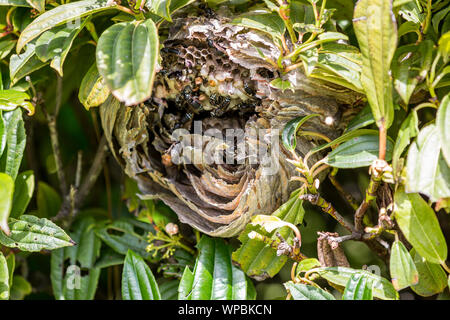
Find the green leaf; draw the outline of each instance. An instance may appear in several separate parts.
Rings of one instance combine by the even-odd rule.
[[[8,300],[9,298],[10,291],[9,280],[9,272],[7,262],[2,252],[0,252],[0,300]]]
[[[363,135],[352,139],[343,143],[327,155],[325,159],[325,163],[333,167],[342,168],[355,168],[369,166],[378,158],[379,142],[378,137],[374,135]],[[393,142],[388,138],[386,146],[386,160],[390,161],[392,156]]]
[[[298,283],[294,283],[291,281],[284,283],[285,288],[290,292],[294,300],[335,300],[334,296],[326,291],[322,289],[309,285]]]
[[[287,80],[283,80],[280,78],[276,78],[270,82],[270,86],[277,89],[281,90],[283,92],[287,89],[291,89],[292,87],[291,83]]]
[[[102,11],[114,8],[118,5],[114,1],[104,0],[85,0],[64,4],[57,7],[44,13],[35,19],[21,32],[16,49],[18,53],[23,49],[25,45],[46,31],[54,27],[73,20],[80,18]]]
[[[109,28],[100,36],[96,50],[97,64],[99,73],[103,78],[110,89],[113,95],[128,106],[137,104],[146,100],[151,96],[153,83],[159,51],[159,44],[158,31],[153,21],[149,19],[144,21],[138,21],[126,22],[115,24]]]
[[[440,104],[437,112],[436,121],[436,125],[438,129],[438,132],[441,143],[441,147],[443,155],[449,167],[450,165],[450,107],[450,94],[447,94],[442,100]]]
[[[358,49],[350,45],[331,42],[333,43],[324,43],[321,50],[319,51],[318,66],[332,73],[350,83],[360,92],[363,90],[360,78],[361,76],[361,55]]]
[[[7,136],[8,132],[7,130],[7,126],[4,119],[3,118],[3,113],[0,109],[0,160],[5,149],[7,141]]]
[[[405,104],[408,104],[411,96],[416,88],[417,84],[424,80],[432,63],[433,43],[431,40],[424,40],[418,45],[414,44],[406,45],[398,48],[393,59],[392,66],[392,71],[394,79],[394,86]]]
[[[103,78],[99,75],[96,63],[94,63],[90,68],[83,78],[80,87],[78,96],[80,101],[88,111],[92,107],[98,106],[102,104],[107,98],[110,92]]]
[[[323,267],[314,269],[320,276],[324,278],[330,282],[343,287],[347,285],[351,277],[355,274],[362,274],[368,279],[373,280],[373,296],[385,300],[398,300],[399,296],[397,291],[395,290],[390,281],[389,281],[384,278],[370,272],[363,270],[358,270],[350,268],[342,267]]]
[[[50,250],[73,245],[74,243],[66,233],[59,227],[52,222],[44,218],[40,219],[38,217],[29,215],[21,215],[18,219],[10,218],[9,221],[9,226],[11,233],[8,237],[2,232],[0,232],[0,243],[5,246],[12,248],[17,248],[24,251],[36,252],[45,249]]]
[[[377,135],[377,137],[379,133],[378,130],[368,129],[357,129],[345,133],[343,134],[339,137],[329,143],[318,146],[310,150],[311,154],[313,154],[320,151],[330,147],[336,146],[344,142],[354,138],[357,137],[365,135]]]
[[[8,89],[10,90],[0,90],[0,110],[9,111],[16,109],[18,107],[22,107],[27,110],[30,116],[34,114],[35,108],[33,104],[29,101],[30,99],[29,95],[25,92],[14,90]]]
[[[439,25],[441,21],[445,18],[450,11],[450,7],[447,6],[447,7],[433,15],[432,22],[433,28],[434,30],[438,35],[439,31]]]
[[[51,60],[50,66],[58,72],[62,78],[63,74],[63,64],[72,46],[74,40],[79,33],[84,27],[89,20],[87,17],[81,24],[77,23],[72,24],[68,23],[51,29],[43,33],[36,41],[35,51],[38,58],[43,62],[47,62]]]
[[[14,182],[12,178],[8,175],[0,172],[0,228],[5,234],[10,235],[10,232],[8,224],[8,219],[10,215],[13,200],[14,186]]]
[[[347,283],[342,297],[343,300],[373,300],[373,279],[369,278],[366,274],[360,273],[352,274]]]
[[[258,30],[270,34],[274,38],[280,39],[284,35],[285,29],[285,25],[279,14],[274,12],[272,13],[268,13],[256,14],[252,13],[243,15],[232,20],[232,24],[239,25],[244,27]]]
[[[31,7],[32,7],[41,13],[45,11],[45,0],[27,0],[25,1],[31,5]]]
[[[165,282],[159,285],[159,288],[161,296],[161,300],[177,300],[178,294],[178,289],[180,281],[175,279],[173,280],[165,281]]]
[[[289,121],[285,126],[283,129],[282,136],[282,141],[283,145],[287,150],[294,151],[296,147],[297,142],[296,137],[297,132],[302,125],[311,118],[316,116],[320,116],[317,114],[310,114],[310,115],[298,117]]]
[[[30,4],[25,0],[0,0],[0,6],[7,6],[24,7],[30,7]]]
[[[278,239],[274,231],[270,233],[263,230],[259,227],[248,223],[244,230],[239,237],[242,244],[240,248],[233,253],[232,258],[248,276],[261,280],[266,278],[275,276],[287,261],[288,257],[284,255],[278,257],[276,250],[259,240],[249,238],[250,232],[257,232],[266,236],[275,241]],[[301,223],[305,212],[303,208],[303,202],[299,197],[299,190],[293,192],[289,200],[277,209],[272,215],[284,221],[296,225]],[[292,241],[293,235],[293,231],[287,227],[283,227],[277,231],[288,241]]]
[[[59,211],[62,204],[62,200],[60,196],[57,191],[50,186],[44,182],[40,181],[38,184],[37,197],[37,201],[38,215],[41,217],[50,218],[56,216]]]
[[[21,162],[26,143],[26,135],[24,126],[24,122],[22,118],[22,113],[21,109],[16,109],[12,111],[3,112],[3,118],[5,123],[6,133],[6,152],[3,153],[0,162],[0,172],[4,172],[10,175],[14,179],[16,178]]]
[[[406,147],[410,144],[410,140],[416,136],[419,132],[418,125],[418,120],[417,113],[413,111],[407,117],[403,122],[400,128],[395,142],[392,159],[392,165],[395,175],[399,174],[401,170],[399,161],[402,154]]]
[[[221,238],[211,238],[204,235],[198,244],[199,253],[192,273],[187,266],[180,281],[178,297],[181,300],[245,300],[249,296],[249,292],[254,292],[251,282],[247,281],[244,272],[232,264],[231,255],[231,249]]]
[[[420,255],[428,261],[432,263],[445,263],[447,256],[447,246],[438,221],[434,212],[418,193],[405,193],[402,187],[395,192],[394,201],[395,199],[395,218],[401,230],[406,238]]]
[[[432,296],[441,292],[446,288],[447,284],[447,276],[445,272],[442,267],[438,264],[431,263],[419,255],[414,248],[410,252],[413,259],[419,275],[419,280],[417,284],[410,287],[412,290],[419,295],[426,297]]]
[[[10,216],[14,218],[17,218],[24,213],[33,195],[34,189],[35,178],[33,172],[34,171],[29,170],[21,173],[18,175],[15,181],[14,191],[13,202],[12,208]]]
[[[122,265],[124,260],[124,256],[120,254],[115,252],[115,251],[108,247],[107,247],[101,251],[100,256],[96,262],[94,266],[96,268],[106,268],[117,265]]]
[[[425,17],[425,14],[421,13],[422,12],[421,8],[417,5],[418,1],[408,1],[401,6],[398,12],[405,20],[413,22],[417,24],[419,24],[423,22]]]
[[[349,123],[346,129],[346,132],[354,131],[355,130],[365,127],[374,123],[375,121],[372,114],[371,109],[369,105],[366,105]]]
[[[51,263],[51,278],[53,290],[56,299],[75,300],[91,300],[94,298],[100,274],[100,268],[95,268],[95,263],[100,254],[101,241],[95,235],[94,230],[96,226],[96,222],[94,218],[90,217],[86,217],[76,221],[72,228],[74,230],[70,234],[71,238],[78,244],[75,246],[59,249],[52,252]]]
[[[25,296],[26,296],[32,293],[32,287],[30,283],[23,277],[19,275],[14,275],[11,288],[10,291],[10,299],[13,300],[23,300]]]
[[[393,244],[391,248],[390,263],[390,272],[392,281],[394,288],[398,291],[407,287],[417,284],[419,275],[413,260],[411,256],[405,247],[401,242],[397,240]]]
[[[307,258],[309,259],[305,259],[299,262],[296,269],[296,275],[298,275],[303,272],[309,271],[311,269],[316,268],[321,266],[320,261],[315,258]]]
[[[407,192],[420,192],[430,197],[431,201],[435,202],[441,198],[450,197],[450,169],[441,152],[441,144],[439,130],[433,123],[421,129],[416,140],[411,145],[408,152],[406,167],[406,183],[405,188]]]
[[[445,34],[441,36],[438,43],[439,47],[439,50],[442,56],[445,63],[449,61],[448,60],[450,55],[450,32],[446,32]]]
[[[150,224],[138,221],[134,219],[129,219],[121,218],[95,230],[96,235],[105,243],[115,251],[123,255],[126,255],[129,249],[138,254],[147,260],[154,260],[149,252],[146,251],[147,243],[146,238],[148,232],[154,232],[153,228]]]
[[[392,85],[389,73],[390,66],[397,44],[397,37],[396,22],[392,10],[392,0],[359,0],[355,7],[353,22],[355,33],[359,43],[362,56],[362,67],[361,82],[366,94],[373,113],[378,126],[384,126],[386,129],[390,127],[394,116],[394,111],[392,95]]]
[[[151,1],[146,1],[145,6],[150,12],[155,14],[161,17],[170,22],[172,22],[172,20],[170,14],[170,8],[171,0],[149,0]]]
[[[124,263],[122,278],[122,296],[123,300],[161,300],[161,297],[157,283],[150,269],[143,259],[132,251],[128,250]]]
[[[35,49],[35,43],[30,42],[27,46],[25,51],[21,54],[15,54],[11,56],[9,68],[10,68],[10,78],[13,84],[17,83],[17,81],[21,79],[27,75],[47,65],[39,59],[36,54]]]

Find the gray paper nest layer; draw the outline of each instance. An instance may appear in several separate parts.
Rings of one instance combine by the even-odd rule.
[[[342,130],[352,112],[352,105],[361,97],[350,90],[306,77],[299,68],[284,75],[263,59],[260,53],[276,61],[281,53],[266,34],[231,24],[227,17],[175,18],[161,52],[161,64],[154,83],[153,95],[147,102],[138,106],[126,107],[111,96],[100,108],[102,123],[110,148],[128,176],[136,180],[144,197],[161,199],[176,212],[181,221],[211,236],[230,237],[239,234],[254,214],[270,214],[288,199],[291,191],[299,185],[289,179],[297,174],[292,166],[285,161],[288,155],[279,142],[279,153],[274,144],[286,122],[296,117],[316,113],[322,115],[307,122],[305,129],[322,133],[331,138],[336,138]],[[227,129],[241,129],[248,133],[264,128],[264,135],[259,137],[251,134],[240,140],[246,151],[261,148],[271,156],[258,163],[253,162],[248,152],[244,156],[218,136],[200,136],[194,129],[194,120],[201,120],[201,133],[213,128],[218,132],[225,133]],[[234,157],[234,163],[229,164],[213,163],[206,161],[192,163],[193,157],[204,157],[211,150],[223,150],[223,156]],[[270,86],[270,82],[278,77],[292,82],[294,90],[281,91]],[[297,152],[303,154],[319,143],[298,137]],[[191,139],[191,148],[183,147],[183,139]],[[325,124],[325,117],[331,117],[334,121],[332,126]],[[175,136],[176,129],[185,129],[183,136]]]

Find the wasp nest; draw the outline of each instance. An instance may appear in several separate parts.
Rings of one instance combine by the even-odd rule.
[[[266,34],[232,24],[227,17],[181,17],[173,21],[161,52],[161,67],[155,79],[152,97],[145,103],[138,106],[126,107],[110,96],[101,108],[102,122],[111,150],[128,175],[136,180],[144,197],[161,199],[177,213],[181,221],[211,236],[231,237],[240,232],[254,214],[270,214],[282,204],[297,185],[289,179],[296,173],[286,161],[288,155],[279,142],[280,133],[286,122],[296,117],[316,113],[322,115],[307,122],[308,129],[335,138],[343,127],[348,111],[358,98],[356,94],[340,87],[307,78],[299,68],[284,75],[262,58],[261,54],[275,61],[281,53]],[[291,81],[293,89],[282,91],[269,85],[276,77]],[[305,154],[316,142],[300,137],[296,147],[299,154]]]

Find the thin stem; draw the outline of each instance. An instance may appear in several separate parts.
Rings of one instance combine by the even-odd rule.
[[[379,129],[379,156],[378,158],[382,160],[385,160],[386,152],[387,132],[387,130],[385,124],[385,120],[383,119],[381,123],[381,125]]]
[[[352,233],[354,229],[352,225],[345,220],[336,210],[332,205],[331,203],[327,201],[319,195],[317,194],[304,194],[306,195],[301,195],[300,198],[309,202],[321,208],[322,210],[330,215],[337,221],[345,228]]]
[[[343,197],[355,211],[358,207],[358,205],[356,201],[350,193],[346,192],[342,186],[337,180],[335,175],[331,174],[329,176],[330,181],[336,189]]]

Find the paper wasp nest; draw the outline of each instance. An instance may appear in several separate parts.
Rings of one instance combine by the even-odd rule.
[[[292,166],[285,161],[288,156],[278,138],[286,122],[296,117],[316,113],[322,115],[307,122],[305,129],[322,133],[335,139],[343,128],[354,103],[360,97],[349,90],[306,77],[299,68],[284,75],[262,58],[261,54],[276,61],[281,52],[266,33],[231,24],[227,17],[209,17],[183,17],[174,19],[161,52],[161,67],[155,78],[152,97],[145,103],[138,106],[126,107],[110,96],[100,109],[103,127],[113,154],[128,175],[136,180],[143,195],[161,199],[176,212],[181,221],[211,236],[230,237],[239,233],[254,214],[270,214],[286,201],[291,191],[298,186],[289,179],[296,174]],[[281,91],[268,84],[277,78],[289,80],[294,90]],[[305,154],[317,142],[299,137],[297,147],[298,154]],[[332,118],[332,125],[326,124]]]

